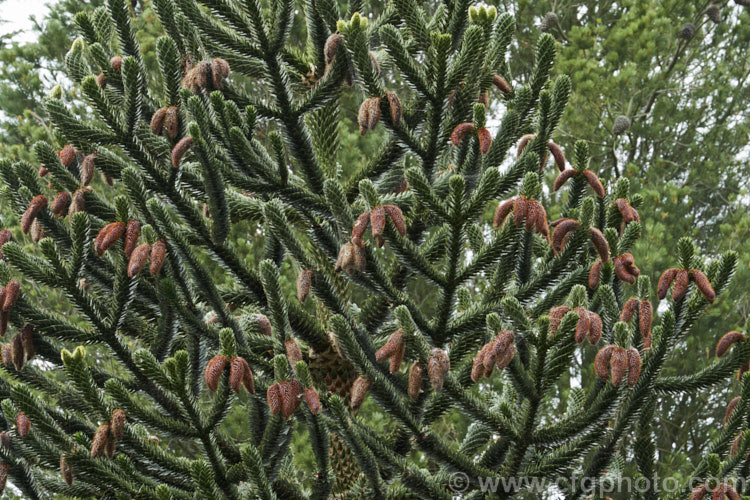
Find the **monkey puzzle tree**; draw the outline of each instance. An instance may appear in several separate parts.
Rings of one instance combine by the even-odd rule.
[[[154,6],[168,35],[157,40],[158,81],[150,81],[123,0],[109,0],[106,7],[76,17],[81,34],[65,61],[97,119],[81,121],[60,99],[50,98],[45,107],[64,144],[36,143],[38,164],[1,162],[4,192],[21,214],[21,227],[37,244],[36,252],[26,251],[2,231],[0,331],[10,340],[3,348],[1,481],[8,479],[28,497],[263,498],[451,497],[456,472],[467,476],[465,497],[482,498],[481,478],[555,479],[573,499],[590,493],[572,473],[606,482],[626,459],[634,461],[640,474],[650,478],[655,466],[651,425],[659,394],[709,389],[748,369],[750,346],[739,331],[723,336],[717,347],[718,362],[697,373],[672,378],[661,375],[674,345],[727,286],[737,261],[734,253],[706,263],[683,238],[674,264],[654,290],[629,251],[640,235],[639,197],[623,178],[605,188],[589,164],[586,143],[576,143],[571,167],[551,137],[567,103],[571,85],[565,76],[549,82],[555,42],[548,34],[538,39],[535,68],[529,82],[509,82],[503,77],[514,26],[511,16],[449,0],[429,10],[410,0],[379,5],[374,19],[340,10],[336,3],[309,1],[298,14],[292,2],[155,0]],[[713,488],[735,496],[733,487],[703,478],[748,473],[748,377],[693,474],[698,495]],[[339,145],[339,131],[355,116],[364,141],[382,141],[377,154],[355,169],[340,162],[358,154]],[[75,319],[32,301],[24,290],[62,290]],[[289,443],[305,432],[315,463],[302,472]],[[440,425],[457,414],[472,422],[461,436],[445,436]],[[486,126],[489,103],[505,112],[494,133]],[[288,38],[295,24],[305,22],[305,49]],[[524,488],[524,483],[503,484],[496,494],[509,498]],[[553,186],[546,186],[542,174],[550,163],[561,171]],[[662,315],[653,314],[652,298],[664,299],[673,288]],[[361,102],[359,112],[344,105],[354,96]]]

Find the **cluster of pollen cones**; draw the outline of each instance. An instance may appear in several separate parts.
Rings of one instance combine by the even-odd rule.
[[[534,231],[542,236],[546,239],[549,239],[549,229],[546,210],[538,200],[532,200],[522,195],[503,201],[498,205],[493,218],[493,227],[498,228],[504,223],[512,211],[513,213],[513,223],[517,227],[523,223],[527,231]]]
[[[341,247],[335,267],[336,272],[343,270],[350,275],[357,271],[363,272],[366,267],[366,260],[365,243],[363,239],[366,230],[370,226],[372,235],[378,247],[382,247],[385,242],[383,237],[388,217],[392,221],[399,235],[403,237],[407,231],[405,220],[401,209],[395,205],[387,204],[374,206],[372,210],[362,213],[356,220],[353,227],[350,240]]]
[[[700,485],[692,491],[689,500],[703,500],[709,494],[711,494],[711,500],[740,500],[741,498],[739,494],[734,487],[726,483],[719,483],[712,487],[707,484]]]
[[[218,388],[221,377],[226,367],[229,366],[229,376],[228,383],[231,390],[238,394],[243,387],[250,393],[255,393],[255,388],[253,375],[248,363],[244,358],[235,355],[231,360],[223,355],[216,355],[206,365],[204,372],[204,380],[207,386],[210,390],[215,392]]]
[[[619,386],[627,373],[627,385],[631,387],[635,386],[640,375],[641,367],[641,356],[637,349],[633,347],[626,348],[612,344],[602,348],[596,355],[594,365],[597,376],[603,380],[610,380],[615,387]]]
[[[669,288],[673,283],[673,300],[677,302],[683,299],[687,292],[690,281],[695,283],[696,287],[708,302],[711,303],[715,300],[716,295],[708,279],[704,273],[697,269],[684,269],[672,268],[665,271],[660,277],[657,288],[657,294],[660,300],[666,297]]]
[[[299,406],[303,396],[309,409],[312,414],[319,414],[321,407],[319,397],[314,388],[308,387],[303,389],[299,381],[293,378],[285,381],[278,382],[270,386],[267,391],[267,400],[270,410],[273,415],[280,414],[282,418],[286,420],[292,416]]]
[[[510,364],[515,354],[514,334],[510,330],[506,330],[499,333],[494,340],[484,345],[474,359],[471,372],[471,378],[473,382],[477,382],[482,377],[490,377],[496,366],[501,371]]]
[[[162,239],[151,245],[144,243],[138,246],[138,240],[140,236],[140,223],[136,220],[130,220],[127,225],[121,222],[113,222],[104,226],[97,235],[94,246],[95,251],[100,257],[124,235],[125,240],[124,253],[129,260],[127,268],[128,277],[132,277],[140,273],[150,259],[150,275],[158,275],[166,259],[166,244]]]

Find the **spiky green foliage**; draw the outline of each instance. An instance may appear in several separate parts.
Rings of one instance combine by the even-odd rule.
[[[35,357],[21,366],[13,352],[3,367],[1,423],[11,442],[0,454],[10,469],[10,481],[32,499],[58,494],[81,497],[204,498],[451,497],[457,471],[467,477],[467,494],[479,497],[483,478],[554,478],[574,499],[589,493],[569,480],[576,472],[599,481],[609,480],[631,457],[644,476],[654,469],[653,407],[660,394],[704,390],[725,382],[750,358],[750,345],[741,340],[726,357],[703,371],[677,378],[660,376],[674,345],[687,335],[708,302],[692,282],[684,299],[669,301],[650,332],[641,320],[618,321],[629,294],[649,302],[653,287],[626,257],[642,230],[633,213],[643,201],[625,179],[609,187],[604,198],[591,197],[581,174],[570,181],[559,200],[541,174],[561,157],[550,142],[571,93],[568,78],[549,79],[556,46],[549,34],[539,37],[532,77],[500,92],[493,87],[493,75],[503,75],[515,23],[509,15],[452,1],[430,9],[410,0],[385,4],[376,18],[340,11],[334,3],[308,1],[297,15],[293,2],[153,1],[167,35],[157,41],[158,81],[150,80],[123,0],[109,0],[105,8],[78,17],[82,37],[68,55],[67,65],[98,119],[82,120],[57,98],[45,103],[56,130],[79,154],[70,164],[43,142],[34,151],[49,172],[43,183],[29,163],[0,163],[6,194],[21,214],[36,196],[76,190],[76,210],[57,218],[46,205],[36,214],[37,249],[29,251],[13,241],[2,246],[1,280],[23,279],[21,296],[6,312],[10,336],[30,323]],[[740,401],[694,471],[695,479],[715,470],[713,457],[725,458],[734,435],[746,429],[750,384],[745,377]],[[686,239],[673,265],[705,271],[716,293],[722,293],[735,269],[735,254],[704,264]],[[357,117],[365,140],[381,142],[380,154],[346,167],[336,132],[349,123]],[[642,358],[642,371],[613,360],[606,380],[594,381],[591,354],[608,344]],[[141,246],[127,256],[122,242],[103,244],[116,225],[140,221],[140,245],[165,245],[166,257]],[[27,299],[24,288],[60,289],[76,313],[72,319]],[[94,153],[96,168],[115,181],[113,189],[97,182],[91,191],[82,187],[83,156]],[[572,220],[568,236],[549,242],[544,205]],[[307,433],[314,463],[302,471],[290,445],[299,433]],[[444,423],[457,415],[472,422],[462,437],[444,433]],[[742,452],[719,464],[723,476],[749,468]],[[505,220],[490,221],[497,201],[515,199]],[[586,144],[577,144],[574,164],[579,173],[589,168]],[[304,51],[290,36],[292,25],[306,22]],[[598,284],[586,287],[590,266],[603,258]],[[158,116],[172,105],[179,119],[159,127]],[[520,493],[518,483],[501,483],[501,497]],[[524,134],[533,134],[517,156],[509,151]],[[61,455],[74,478],[68,484],[59,472]],[[583,330],[596,346],[575,343]],[[477,354],[490,342],[497,358]],[[364,102],[359,118],[348,103]]]

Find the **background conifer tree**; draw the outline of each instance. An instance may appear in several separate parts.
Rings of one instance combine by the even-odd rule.
[[[564,1],[522,1],[503,2],[513,9],[518,28],[518,44],[512,44],[508,59],[514,78],[523,79],[533,71],[530,61],[534,41],[544,29],[558,40],[558,55],[553,73],[569,74],[573,86],[572,101],[560,123],[556,140],[567,151],[581,138],[591,144],[591,157],[601,178],[625,176],[645,199],[640,211],[644,233],[659,236],[640,239],[633,248],[645,273],[653,280],[673,261],[673,250],[682,236],[690,236],[704,255],[717,255],[726,250],[738,251],[737,275],[725,293],[733,299],[716,304],[695,325],[694,333],[675,345],[675,352],[690,358],[701,352],[695,364],[666,366],[666,375],[684,375],[713,362],[709,352],[713,331],[747,330],[750,293],[746,284],[750,278],[747,196],[748,182],[747,146],[750,135],[750,115],[742,108],[750,96],[746,82],[750,74],[746,48],[750,43],[750,6],[741,0],[689,2],[636,0],[616,3]],[[689,398],[679,395],[664,395],[656,409],[657,449],[669,449],[672,443],[690,440],[697,445],[663,467],[666,474],[686,474],[712,435],[715,420],[723,417],[725,404],[737,389],[729,385]],[[619,115],[627,118],[628,130],[614,128]],[[720,22],[711,19],[708,13],[720,11]],[[554,19],[556,24],[548,26],[543,19]]]
[[[30,499],[59,494],[82,497],[209,498],[394,497],[451,498],[457,471],[467,476],[466,496],[481,499],[480,477],[558,478],[572,499],[588,495],[579,483],[565,483],[576,472],[606,483],[631,462],[645,478],[654,472],[653,409],[660,394],[711,389],[739,372],[743,387],[683,488],[709,476],[747,476],[748,377],[743,377],[750,348],[741,332],[725,334],[715,349],[720,359],[704,370],[676,377],[663,376],[674,346],[729,283],[738,257],[731,253],[708,263],[682,238],[672,266],[654,288],[629,252],[640,235],[641,198],[624,178],[605,186],[598,180],[584,142],[574,144],[570,165],[552,136],[569,99],[569,79],[549,78],[555,54],[554,38],[543,34],[536,43],[535,66],[528,81],[508,81],[507,51],[514,31],[512,16],[456,0],[429,9],[409,0],[374,6],[371,18],[329,2],[308,1],[299,13],[292,2],[154,0],[154,7],[168,35],[156,40],[157,79],[150,76],[123,0],[108,0],[106,7],[75,17],[81,34],[64,62],[91,107],[77,115],[56,95],[46,102],[46,111],[65,142],[59,150],[44,141],[33,146],[37,163],[2,161],[3,192],[21,215],[21,228],[37,242],[37,252],[26,251],[4,232],[0,326],[8,342],[3,348],[1,480],[8,479]],[[378,141],[378,153],[355,169],[344,161],[359,153],[341,149],[338,131],[356,119],[363,140]],[[27,289],[62,290],[74,317],[28,299]],[[301,471],[289,444],[298,433],[306,433],[315,464]],[[445,436],[440,424],[458,413],[472,422],[461,436]],[[500,124],[488,128],[486,112],[490,101],[504,110]],[[373,404],[388,421],[381,428],[368,418]],[[288,38],[304,24],[305,45]],[[561,172],[552,186],[543,174],[557,167]],[[502,486],[503,498],[519,493],[516,486]]]

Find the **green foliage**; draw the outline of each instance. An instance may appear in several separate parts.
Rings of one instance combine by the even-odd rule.
[[[607,184],[607,196],[593,198],[576,178],[558,194],[551,194],[547,177],[548,152],[559,161],[552,139],[571,96],[571,79],[549,77],[559,50],[550,33],[535,38],[533,64],[525,78],[511,78],[513,17],[496,9],[449,1],[433,7],[406,0],[374,7],[375,16],[362,16],[356,3],[345,16],[331,3],[305,2],[301,12],[290,2],[156,0],[153,5],[166,33],[151,51],[138,34],[124,0],[108,0],[105,7],[75,16],[80,35],[64,62],[87,105],[70,107],[59,95],[45,101],[56,139],[77,148],[69,162],[43,141],[34,148],[36,161],[47,166],[48,187],[28,161],[0,162],[4,193],[16,214],[63,189],[74,193],[76,213],[27,210],[45,236],[32,247],[22,235],[2,247],[1,279],[24,278],[19,300],[5,311],[11,336],[30,322],[36,361],[17,364],[17,341],[3,364],[1,428],[10,436],[10,447],[0,449],[12,483],[31,499],[47,496],[177,498],[313,498],[452,497],[456,471],[467,476],[467,495],[480,498],[481,477],[554,479],[574,499],[590,493],[570,480],[575,472],[603,483],[630,465],[644,475],[657,467],[654,429],[662,396],[711,391],[749,361],[750,345],[743,338],[724,359],[676,376],[667,369],[707,308],[705,284],[689,282],[684,299],[664,301],[646,330],[641,305],[637,329],[619,318],[628,294],[649,300],[650,282],[624,257],[649,228],[628,218],[617,198],[641,209],[645,200],[625,177]],[[745,375],[734,412],[706,443],[689,451],[700,457],[683,479],[745,474],[747,458],[726,457],[735,435],[747,429],[750,376]],[[705,263],[688,237],[673,246],[669,267],[704,270],[717,295],[725,292],[739,261],[731,252]],[[598,347],[575,342],[581,331],[593,331],[598,318],[602,340],[589,337],[613,357],[598,381],[592,367]],[[552,249],[545,205],[571,218],[553,231],[573,230]],[[94,166],[115,181],[86,190],[84,156],[95,153]],[[579,172],[594,166],[599,151],[577,142],[572,156]],[[489,132],[486,92],[505,106],[505,116]],[[595,288],[585,286],[592,263],[609,258]],[[680,458],[685,441],[659,450],[659,463]],[[64,296],[64,306],[39,301],[30,289]],[[487,211],[504,199],[508,210],[491,225]],[[596,228],[607,237],[609,254],[590,243]],[[61,455],[70,460],[72,483],[58,475]],[[534,134],[515,158],[508,151],[526,133]],[[355,141],[353,102],[362,103],[357,120],[362,136]],[[512,89],[494,88],[495,74],[507,77]],[[506,498],[523,492],[504,484],[498,494]],[[20,411],[31,421],[31,433],[24,433]],[[19,355],[31,358],[28,341]]]

